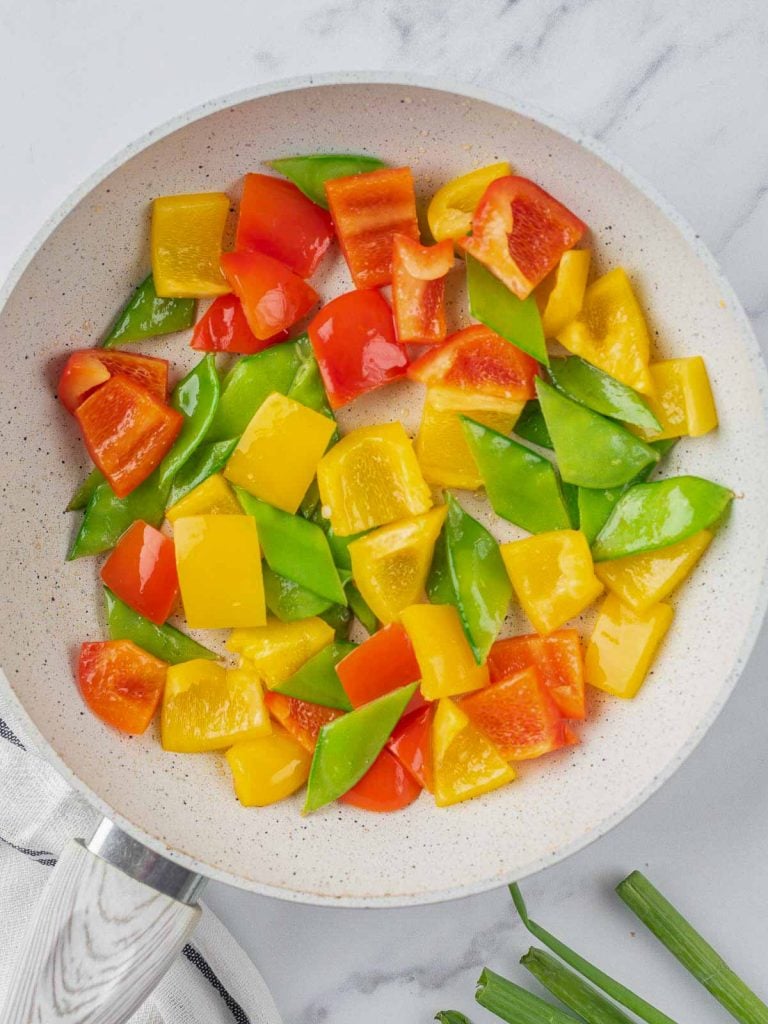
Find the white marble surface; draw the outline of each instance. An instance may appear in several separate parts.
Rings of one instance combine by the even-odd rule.
[[[314,71],[364,68],[415,71],[491,86],[537,104],[598,137],[657,186],[697,228],[725,268],[768,348],[768,292],[765,251],[768,221],[768,8],[763,0],[655,0],[295,0],[283,5],[256,0],[176,0],[105,3],[98,0],[29,0],[0,4],[1,78],[0,193],[3,198],[0,274],[5,274],[33,232],[78,182],[123,145],[186,107],[249,84]],[[735,695],[705,741],[668,785],[621,827],[576,857],[533,878],[524,886],[538,917],[680,1019],[714,1024],[726,1017],[634,924],[611,894],[611,885],[633,867],[646,868],[765,995],[768,799],[765,729],[768,639],[763,638]],[[528,945],[503,891],[441,906],[394,911],[355,911],[299,907],[212,886],[208,899],[263,971],[288,1024],[422,1023],[439,1008],[460,1007],[478,1023],[491,1017],[472,1007],[473,983],[483,963],[522,978],[515,961]]]

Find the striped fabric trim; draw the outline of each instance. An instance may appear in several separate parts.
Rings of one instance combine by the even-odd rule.
[[[23,750],[26,749],[23,744],[7,724],[7,723],[0,718],[0,739],[3,739],[13,744]]]

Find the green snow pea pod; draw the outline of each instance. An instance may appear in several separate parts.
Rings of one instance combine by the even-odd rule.
[[[578,499],[581,488],[567,482],[560,480],[560,484],[562,492],[563,500],[567,509],[571,525],[573,529],[579,529],[580,523],[580,515]]]
[[[210,476],[221,471],[238,443],[238,437],[220,441],[200,444],[174,476],[168,500],[169,508]]]
[[[483,481],[492,508],[499,516],[532,533],[571,528],[571,521],[555,469],[549,460],[526,447],[488,427],[462,416],[462,424],[465,436]]]
[[[331,643],[311,658],[289,678],[275,687],[272,691],[312,703],[345,711],[352,711],[353,707],[335,670],[335,666],[357,646],[353,643],[336,641]]]
[[[538,400],[533,399],[527,402],[513,429],[514,433],[526,440],[543,448],[552,449],[553,445]]]
[[[162,298],[157,296],[151,273],[136,290],[118,316],[103,343],[103,347],[108,348],[118,347],[124,344],[181,331],[191,327],[195,319],[196,299]]]
[[[482,323],[542,363],[549,365],[549,360],[539,310],[534,295],[522,301],[516,296],[480,262],[466,254],[468,296],[471,314]]]
[[[584,487],[599,489],[621,486],[634,478],[646,467],[659,461],[658,452],[619,424],[570,399],[538,377],[536,388],[549,433],[552,439],[560,473],[564,481]]]
[[[171,664],[176,664],[195,659],[206,659],[213,660],[218,657],[215,653],[173,627],[166,624],[159,626],[137,613],[113,594],[106,586],[104,590],[107,622],[110,639],[115,640],[123,639],[130,640],[144,650],[158,658]]]
[[[718,522],[728,509],[734,496],[730,489],[705,479],[693,476],[679,476],[658,481],[636,484],[626,490],[617,503],[591,549],[595,561],[611,560],[668,546],[679,542]]]
[[[466,513],[453,496],[447,494],[448,514],[436,547],[427,587],[431,602],[453,604],[457,609],[476,661],[482,665],[503,623],[512,594],[511,585],[496,541],[482,525]]]
[[[554,385],[570,398],[605,416],[652,431],[661,431],[661,426],[645,401],[631,388],[589,363],[576,356],[550,361],[549,373]]]
[[[418,686],[414,683],[393,691],[356,709],[323,726],[319,733],[309,774],[305,813],[316,810],[339,798],[355,785],[369,769],[380,753]]]
[[[372,156],[347,154],[318,154],[314,155],[283,158],[267,161],[267,165],[290,180],[311,200],[326,209],[329,209],[324,187],[327,180],[370,172],[388,166],[382,161]]]
[[[272,570],[267,564],[262,567],[266,606],[271,613],[284,622],[322,615],[334,606],[332,602],[316,594],[297,583],[282,576]]]
[[[296,371],[292,382],[287,392],[288,396],[310,408],[335,420],[333,412],[330,407],[317,363],[308,336],[304,334],[297,338],[295,343],[299,357],[301,361]]]
[[[200,361],[176,386],[171,397],[171,405],[184,415],[185,419],[177,439],[158,467],[159,483],[162,488],[167,484],[169,489],[177,472],[199,447],[213,420],[220,397],[220,383],[213,353],[208,353]]]
[[[365,601],[356,586],[350,582],[346,588],[349,607],[361,624],[370,635],[376,632],[379,627],[379,622],[375,615]]]
[[[76,490],[67,506],[65,511],[77,511],[85,508],[90,500],[97,487],[106,480],[103,474],[97,467],[94,467]]]
[[[352,624],[353,618],[353,613],[349,607],[339,604],[333,604],[324,612],[320,613],[319,617],[333,628],[336,641],[347,641]]]
[[[272,570],[331,602],[346,605],[347,599],[326,536],[321,528],[303,517],[285,512],[257,499],[241,488],[235,487],[235,493],[245,512],[256,520],[259,538],[265,559]]]

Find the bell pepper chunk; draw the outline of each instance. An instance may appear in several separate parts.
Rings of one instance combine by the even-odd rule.
[[[615,594],[609,593],[601,606],[585,655],[585,677],[588,684],[616,696],[631,700],[637,694],[645,679],[656,652],[670,625],[674,614],[672,607],[663,603],[657,604],[640,614],[622,603]]]
[[[535,398],[535,378],[539,371],[538,363],[532,357],[498,334],[480,323],[465,328],[451,335],[444,344],[427,352],[412,363],[408,369],[408,377],[432,387],[465,391],[517,401]]]
[[[83,699],[93,713],[112,727],[130,734],[140,734],[147,730],[161,701],[168,665],[127,640],[109,640],[111,641],[85,643],[81,646],[77,670],[77,680]]]
[[[603,585],[595,574],[589,547],[583,534],[573,530],[559,530],[501,545],[501,553],[514,589],[520,604],[537,631],[542,634],[550,633],[586,609],[602,593]]]
[[[339,798],[339,802],[373,812],[386,813],[401,810],[413,803],[420,796],[422,788],[394,755],[384,748],[363,777],[343,795]]]
[[[302,666],[287,679],[275,686],[273,692],[296,698],[302,701],[350,712],[353,708],[336,671],[336,665],[343,659],[356,649],[356,645],[345,641],[334,641],[307,660]]]
[[[535,667],[528,667],[516,674],[493,684],[461,700],[460,707],[474,724],[496,747],[504,759],[515,761],[534,759],[562,748],[567,744],[564,720],[556,703]]]
[[[510,174],[510,165],[505,161],[488,165],[454,178],[439,188],[430,201],[427,212],[427,220],[432,237],[437,241],[448,240],[457,241],[468,234],[472,227],[472,217],[479,202],[489,185],[494,181]]]
[[[420,680],[420,669],[408,634],[401,623],[392,623],[377,631],[336,664],[336,672],[353,707],[359,707],[385,694]],[[420,704],[418,692],[413,699],[416,705]]]
[[[708,547],[713,536],[709,530],[703,530],[689,538],[667,547],[615,560],[597,563],[595,572],[608,589],[640,615],[672,593],[691,572]]]
[[[651,364],[649,369],[653,390],[648,402],[657,422],[653,424],[637,424],[643,428],[641,436],[655,440],[688,436],[696,437],[704,435],[717,427],[718,418],[707,370],[703,359],[698,356],[666,360]]]
[[[152,202],[151,249],[153,279],[157,295],[164,298],[198,298],[213,297],[231,291],[220,266],[222,240],[230,206],[229,197],[223,193],[212,192],[159,197]]]
[[[225,754],[231,770],[235,792],[240,803],[245,807],[270,805],[287,798],[303,786],[308,776],[311,759],[306,749],[283,729],[275,728],[272,733],[255,739],[238,741]]]
[[[217,477],[228,488],[220,472],[224,467],[238,442],[238,437],[221,441],[202,444],[195,450],[174,476],[168,499],[169,512],[177,506],[187,496],[213,477]],[[225,493],[222,489],[220,483],[213,483],[209,492],[201,491],[201,500],[208,501],[209,495],[213,500],[213,507],[208,510],[214,512],[224,511],[221,506]],[[230,506],[227,498],[226,503],[234,515],[234,505]]]
[[[514,780],[515,772],[490,740],[472,724],[467,714],[452,700],[443,697],[439,703],[433,719],[432,740],[434,795],[437,806],[444,807],[487,793]]]
[[[287,331],[282,331],[267,339],[256,338],[249,326],[240,301],[236,295],[229,294],[217,297],[196,325],[189,346],[197,351],[243,354],[255,354],[283,340],[287,335]]]
[[[351,431],[322,458],[317,466],[317,479],[323,508],[336,535],[342,537],[362,532],[407,517],[422,514],[432,507],[432,497],[424,480],[410,439],[400,422],[358,428]],[[285,460],[281,466],[285,472]]]
[[[454,265],[453,244],[449,241],[440,242],[433,246],[424,246],[408,236],[396,234],[393,239],[392,286],[393,305],[398,341],[403,344],[423,344],[430,345],[442,342],[446,336],[445,301],[445,277]]]
[[[196,301],[192,298],[166,298],[158,296],[151,272],[138,287],[119,314],[102,344],[107,349],[185,330],[194,324]]]
[[[413,177],[409,167],[391,169],[387,168],[343,178],[335,178],[327,181],[325,187],[330,211],[341,247],[356,287],[362,289],[381,287],[391,283],[393,239],[396,234],[401,234],[418,241],[419,235]]]
[[[108,589],[104,587],[105,606],[108,632],[111,640],[129,640],[143,650],[166,663],[173,664],[199,659],[215,660],[217,655],[182,632],[166,624],[159,626],[133,610]]]
[[[390,307],[378,291],[365,289],[346,293],[334,299],[323,307],[310,323],[308,332],[331,407],[337,409],[365,393],[403,376],[407,370],[408,359],[406,351],[397,341]]]
[[[216,663],[205,660],[196,660],[172,666],[168,669],[162,705],[161,724],[161,742],[165,750],[184,753],[191,753],[222,749],[237,742],[250,740],[269,733],[271,729],[259,676],[250,668],[227,669]]]
[[[659,431],[660,426],[649,405],[650,400],[645,400],[631,388],[579,357],[574,356],[563,359],[553,359],[548,370],[553,384],[569,398],[607,417],[651,431]]]
[[[226,643],[227,650],[240,654],[256,670],[269,690],[288,679],[311,657],[334,640],[333,628],[319,618],[313,617],[298,621],[282,622],[270,617],[262,628],[234,629]]]
[[[273,718],[310,754],[315,750],[321,728],[343,715],[342,711],[281,694],[271,690],[265,694],[265,702]]]
[[[403,609],[426,599],[425,587],[432,560],[435,543],[440,533],[447,511],[446,507],[437,507],[419,516],[398,521],[379,528],[354,541],[349,547],[353,577],[363,598],[380,621],[385,624],[397,621]]]
[[[146,522],[137,520],[121,538],[101,569],[101,579],[110,590],[137,612],[158,625],[162,625],[170,615],[176,602],[179,590],[173,541]]]
[[[244,512],[233,492],[222,475],[217,473],[210,476],[183,497],[166,511],[166,517],[172,525],[179,518],[203,515],[240,515]]]
[[[578,631],[574,629],[560,629],[546,636],[531,634],[513,637],[498,641],[492,647],[488,657],[489,670],[492,684],[516,675],[526,668],[535,668],[553,700],[565,718],[583,720],[586,716],[585,687],[582,646]]]
[[[261,566],[261,553],[255,521],[248,515],[202,515],[180,518],[174,523],[174,537],[178,576],[185,615],[191,628],[206,629],[261,626],[267,622]]]
[[[431,744],[432,722],[435,711],[435,704],[428,704],[409,713],[407,712],[395,728],[388,742],[388,748],[416,781],[420,787],[431,792],[433,788],[432,755]]]
[[[412,606],[402,612],[401,619],[411,641],[421,674],[421,692],[424,699],[429,701],[478,689],[488,684],[489,678],[487,665],[478,665],[466,637],[458,612],[453,605],[425,605]]]
[[[315,272],[333,239],[333,228],[330,216],[309,199],[291,182],[264,174],[250,173],[245,175],[235,238],[235,250],[257,251],[280,261],[301,277],[308,278]]]
[[[467,253],[466,260],[468,298],[471,314],[484,325],[540,363],[548,364],[549,358],[538,306],[532,295],[522,301],[500,281],[480,262]]]
[[[59,379],[57,391],[58,396],[68,411],[74,413],[75,409],[95,390],[117,373],[146,388],[159,402],[165,402],[168,388],[168,362],[162,359],[129,353],[93,349],[74,352],[68,359]]]
[[[266,161],[269,167],[288,178],[314,203],[327,210],[328,204],[325,187],[327,181],[337,178],[344,178],[384,168],[386,164],[378,158],[360,154],[314,154],[310,155],[282,158]]]
[[[224,473],[226,479],[261,500],[291,514],[296,512],[318,469],[318,464],[336,428],[332,420],[275,391],[263,402],[252,418],[227,464]]]
[[[556,338],[567,350],[589,362],[629,387],[648,395],[653,393],[653,384],[649,370],[650,338],[643,312],[636,298],[626,271],[622,268],[616,268],[594,281],[587,289],[581,311],[574,320],[557,333]]]
[[[144,387],[121,375],[114,375],[79,405],[75,412],[86,446],[93,461],[103,473],[117,498],[125,498],[148,478],[171,447],[182,429],[184,418],[180,413],[161,402]]]
[[[559,262],[564,252],[577,244],[586,230],[586,225],[562,204],[529,179],[511,175],[494,180],[487,188],[474,213],[472,223],[472,235],[458,240],[458,245],[482,263],[521,300],[527,299],[533,290]]]
[[[291,327],[305,316],[319,300],[318,294],[307,282],[278,260],[259,252],[240,251],[221,254],[221,266],[231,289],[239,299],[250,330],[258,340],[274,340],[274,336]]]
[[[496,514],[532,533],[536,533],[569,528],[571,523],[556,470],[548,459],[494,430],[467,417],[462,417],[462,426],[473,457],[478,466],[491,505]]]
[[[553,338],[578,315],[582,308],[591,259],[591,252],[585,249],[577,250],[573,249],[563,254],[557,266],[541,283],[536,290],[536,298],[541,314],[544,333],[546,338]]]

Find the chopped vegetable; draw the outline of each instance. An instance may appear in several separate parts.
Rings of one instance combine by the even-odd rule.
[[[582,308],[591,259],[590,250],[574,250],[564,252],[555,269],[544,279],[536,290],[536,299],[541,313],[543,330],[547,338],[553,338],[578,315]]]
[[[269,167],[288,178],[313,202],[326,209],[328,208],[325,187],[326,182],[335,178],[344,178],[384,168],[386,164],[377,158],[364,155],[340,154],[314,154],[312,155],[275,159],[267,162]]]
[[[133,610],[108,589],[104,588],[105,601],[108,632],[111,640],[128,640],[155,657],[170,664],[176,664],[197,659],[216,659],[215,653],[169,625],[157,625]]]
[[[514,770],[508,765],[494,745],[472,724],[464,711],[448,698],[444,698],[439,701],[433,720],[431,740],[433,760],[433,780],[435,801],[438,806],[445,807],[481,795],[512,781],[515,777]]]
[[[272,691],[304,701],[351,712],[353,706],[348,697],[336,671],[337,664],[357,648],[352,642],[332,642],[310,658],[288,678],[275,686]]]
[[[552,380],[556,387],[571,399],[605,416],[658,433],[660,425],[649,404],[632,389],[586,361],[576,356],[563,359],[555,359],[550,362],[549,371]]]
[[[520,963],[553,995],[588,1024],[633,1024],[632,1019],[593,987],[546,952],[532,947],[521,959]]]
[[[122,537],[101,569],[101,579],[112,592],[134,610],[157,625],[162,625],[171,613],[178,597],[178,583],[173,542],[152,526],[137,519]]]
[[[489,678],[487,666],[476,664],[456,608],[451,605],[433,605],[425,604],[412,606],[401,613],[401,620],[411,641],[421,674],[421,692],[426,701],[468,692],[486,686]]]
[[[181,467],[176,471],[168,498],[169,509],[178,505],[182,499],[211,477],[220,473],[237,444],[236,437],[219,441],[200,444]]]
[[[151,273],[138,287],[118,316],[102,344],[104,348],[114,348],[118,346],[185,330],[193,325],[195,316],[195,300],[190,298],[169,298],[159,297],[156,291],[153,277]]]
[[[590,685],[619,697],[630,699],[636,695],[644,681],[657,649],[669,628],[674,612],[670,605],[659,603],[640,613],[623,604],[614,593],[609,593],[603,601],[585,653],[585,679]]]
[[[377,631],[336,664],[336,672],[353,707],[358,707],[394,690],[418,681],[420,677],[420,670],[409,636],[402,624],[393,623]]]
[[[342,711],[307,702],[271,691],[265,694],[265,701],[271,714],[304,749],[310,753],[314,752],[321,728],[342,716]]]
[[[166,298],[204,298],[225,294],[230,290],[220,267],[222,239],[230,205],[229,197],[223,193],[206,193],[166,196],[155,199],[152,205],[151,239],[152,273],[157,295]]]
[[[166,401],[168,386],[168,362],[162,359],[130,353],[92,349],[75,351],[68,359],[59,379],[57,391],[59,399],[68,411],[72,412],[94,391],[115,374],[120,374],[143,386],[162,403]]]
[[[105,480],[104,476],[98,468],[94,467],[75,491],[66,508],[67,512],[82,510],[86,507],[96,490]]]
[[[446,335],[445,304],[445,277],[454,265],[454,251],[451,241],[438,242],[435,246],[424,246],[409,236],[397,234],[393,238],[392,287],[393,306],[398,342],[412,344],[435,344],[443,341]]]
[[[709,530],[703,530],[689,538],[667,547],[615,560],[598,563],[595,570],[598,577],[620,600],[641,614],[666,597],[689,575],[711,542],[713,535]]]
[[[380,813],[401,810],[413,803],[421,793],[422,788],[406,770],[401,762],[385,747],[362,778],[339,798],[340,802],[366,810]]]
[[[268,565],[264,564],[262,569],[267,610],[282,622],[291,622],[325,614],[333,607],[333,603],[309,590],[294,581],[275,573]]]
[[[112,548],[124,532],[136,519],[141,519],[155,526],[161,525],[165,509],[168,485],[160,485],[158,473],[154,472],[150,477],[124,498],[118,498],[106,480],[97,485],[90,498],[80,527],[67,556],[68,560],[99,554]]]
[[[285,799],[304,785],[308,776],[311,759],[306,749],[284,730],[275,728],[270,734],[253,739],[239,741],[227,750],[226,755],[232,774],[235,791],[238,799],[244,807],[267,806]]]
[[[586,717],[583,657],[579,632],[574,629],[561,629],[544,636],[533,634],[510,637],[496,642],[489,651],[488,662],[491,682],[495,683],[510,678],[526,668],[535,667],[562,715],[569,719],[582,719]]]
[[[242,514],[243,509],[231,489],[222,475],[217,473],[210,476],[183,497],[166,511],[166,517],[172,525],[177,519],[192,516],[222,514],[237,515]]]
[[[480,262],[467,254],[466,263],[468,296],[471,314],[483,324],[541,363],[548,364],[549,360],[539,311],[534,297],[530,296],[524,301],[517,297]]]
[[[396,727],[387,746],[421,787],[431,792],[433,788],[432,755],[431,744],[432,721],[435,709],[435,704],[429,704],[408,713],[408,709]]]
[[[220,384],[214,356],[209,354],[203,357],[197,365],[175,386],[171,399],[172,407],[184,416],[181,430],[173,446],[161,463],[158,471],[161,488],[169,485],[179,470],[202,443],[214,418],[220,395]]]
[[[121,731],[131,734],[142,734],[148,727],[160,703],[166,676],[167,664],[138,647],[129,640],[82,643],[78,661],[77,674],[78,684],[84,700],[94,714],[108,724]]]
[[[263,339],[256,338],[249,326],[240,301],[235,295],[230,294],[217,297],[195,327],[190,344],[192,348],[200,351],[245,354],[257,353],[283,339],[286,333],[280,332],[271,338]]]
[[[487,188],[494,180],[510,175],[510,165],[506,162],[498,162],[472,171],[451,180],[441,187],[432,197],[427,212],[427,219],[432,236],[437,242],[446,239],[457,241],[468,234],[472,227],[472,218],[476,207]]]
[[[547,449],[552,449],[553,446],[539,402],[535,399],[527,402],[515,426],[515,433],[532,443]]]
[[[572,1015],[552,1006],[544,1000],[485,967],[477,983],[476,999],[479,1004],[509,1024],[573,1024],[574,1019]]]
[[[242,655],[243,659],[253,666],[267,687],[271,689],[289,678],[311,657],[333,641],[333,629],[319,618],[313,617],[304,620],[284,623],[272,618],[268,619],[266,625],[260,628],[234,629],[226,644],[228,650]]]
[[[301,361],[286,396],[292,398],[311,409],[322,413],[331,419],[335,419],[334,414],[331,409],[320,371],[309,337],[305,334],[298,338],[295,343],[300,356]],[[338,437],[337,431],[332,437],[334,444]]]
[[[280,332],[289,328],[306,315],[318,301],[319,297],[315,290],[283,263],[262,253],[241,251],[221,254],[221,266],[231,289],[239,299],[250,330],[258,340],[271,340]]]
[[[637,424],[645,428],[643,436],[658,439],[672,438],[685,435],[696,437],[704,435],[717,427],[718,419],[710,382],[704,360],[699,356],[686,358],[672,359],[650,365],[649,370],[654,393],[649,398],[650,409],[655,413],[656,424]]]

